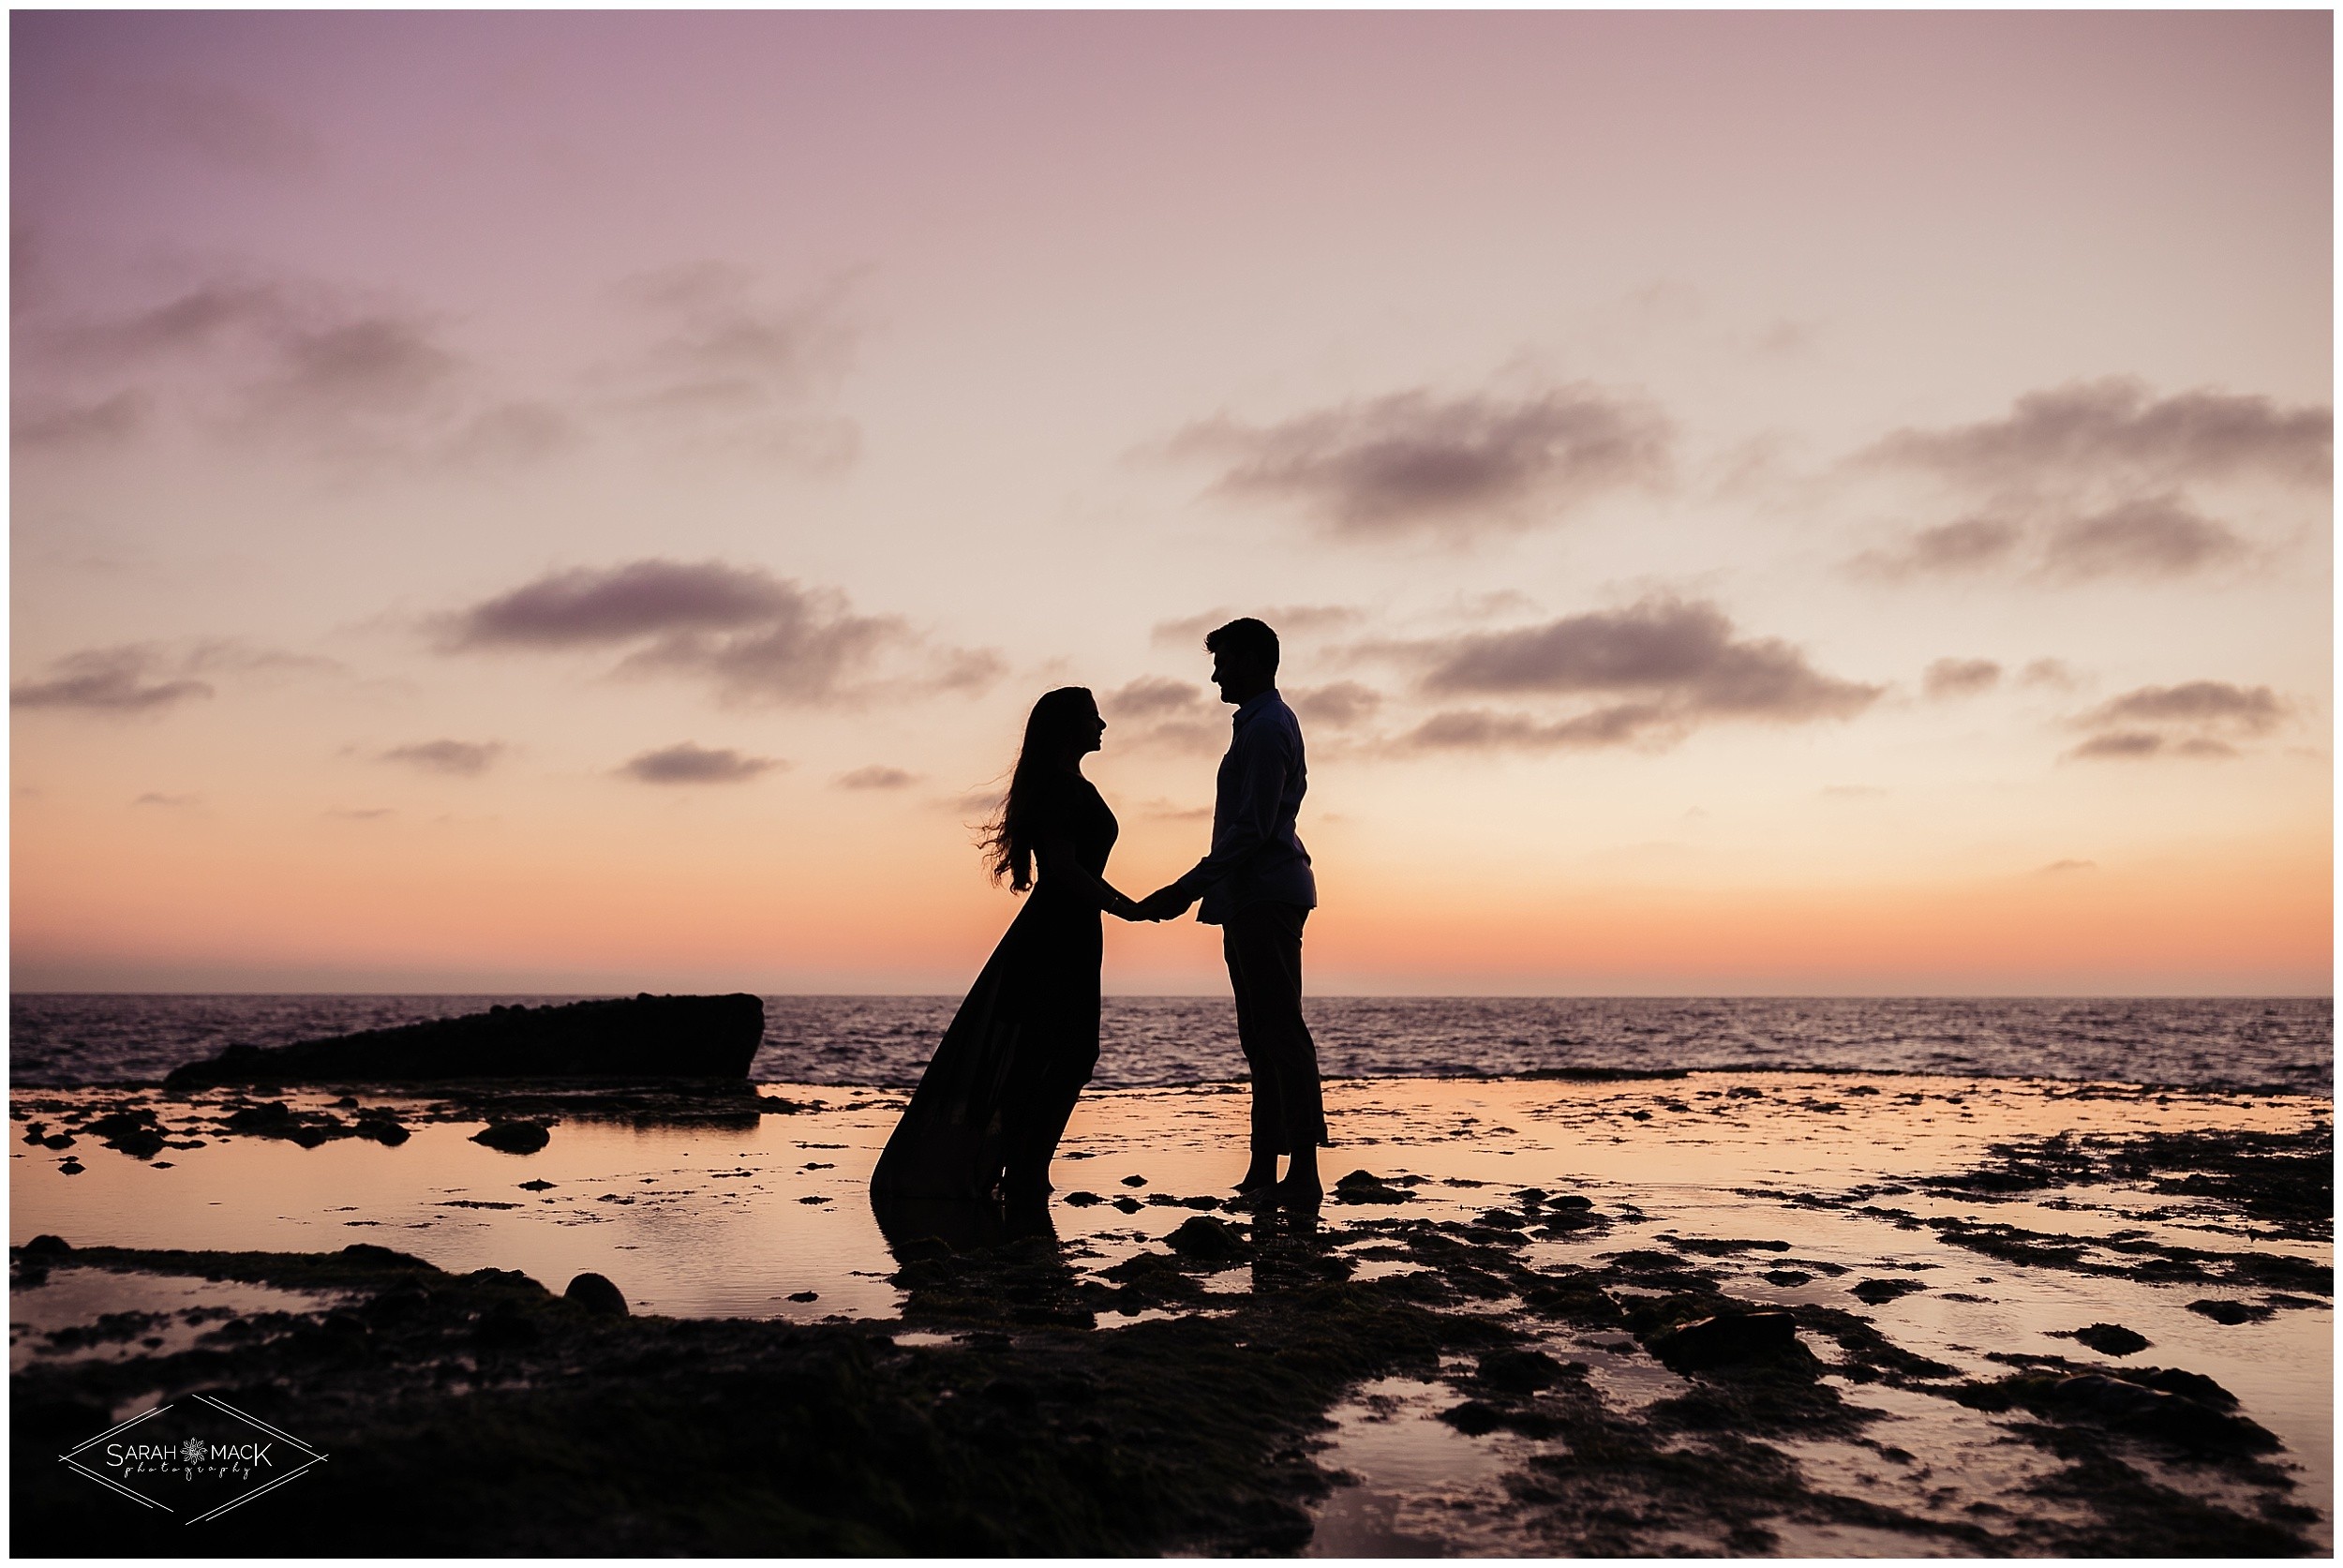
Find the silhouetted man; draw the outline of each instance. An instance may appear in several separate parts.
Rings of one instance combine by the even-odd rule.
[[[1306,782],[1303,740],[1297,719],[1274,689],[1280,648],[1272,628],[1248,617],[1222,625],[1205,638],[1221,700],[1236,705],[1231,743],[1219,767],[1210,852],[1185,875],[1140,903],[1144,918],[1172,918],[1201,898],[1200,921],[1222,926],[1242,1046],[1252,1076],[1251,1157],[1237,1191],[1305,1205],[1322,1196],[1315,1149],[1328,1142],[1315,1048],[1301,1010],[1303,926],[1317,899],[1309,859],[1294,829]],[[1277,1180],[1276,1157],[1290,1156],[1287,1177]]]

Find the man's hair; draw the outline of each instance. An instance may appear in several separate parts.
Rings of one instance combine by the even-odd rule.
[[[1274,677],[1279,662],[1279,645],[1276,632],[1263,621],[1253,618],[1242,618],[1224,624],[1207,635],[1204,644],[1206,650],[1257,662]]]

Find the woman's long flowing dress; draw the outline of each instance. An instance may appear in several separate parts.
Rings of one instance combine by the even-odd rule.
[[[1097,1060],[1102,918],[1093,896],[1043,875],[993,952],[945,1033],[872,1175],[872,1192],[878,1197],[987,1199],[1005,1182],[1039,1187],[1059,1136]],[[1037,804],[1035,837],[1064,836],[1085,870],[1100,876],[1119,829],[1112,814],[1094,786],[1078,775],[1056,782]]]

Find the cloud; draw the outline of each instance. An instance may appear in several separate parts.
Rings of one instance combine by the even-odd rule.
[[[2063,859],[2039,868],[2037,874],[2047,875],[2063,874],[2097,869],[2096,861],[2088,859]]]
[[[859,455],[860,430],[850,421],[820,412],[815,405],[846,376],[862,336],[847,308],[856,280],[851,276],[784,306],[758,300],[754,272],[729,263],[699,260],[623,279],[615,291],[648,329],[648,339],[634,355],[604,372],[616,409],[684,447],[754,456],[813,471],[837,471],[851,466]]]
[[[2065,662],[2054,658],[2041,658],[2030,662],[2020,674],[2020,684],[2030,686],[2044,685],[2069,690],[2080,683],[2080,679]]]
[[[114,445],[126,441],[142,429],[151,412],[152,398],[136,389],[123,391],[88,402],[59,401],[21,404],[11,413],[11,438],[19,446],[59,449]]]
[[[635,647],[616,668],[626,675],[682,675],[708,679],[723,701],[744,704],[818,704],[947,691],[978,692],[999,678],[1006,665],[994,651],[932,646],[899,618],[856,614],[843,594],[720,561],[680,562],[651,559],[614,567],[555,572],[445,618],[438,625],[444,652]],[[888,661],[904,667],[882,680],[876,671]]]
[[[1435,714],[1399,739],[1402,750],[1532,749],[1612,746],[1630,742],[1664,726],[1680,725],[1680,717],[1657,703],[1629,703],[1611,706],[1566,720],[1543,721],[1521,715],[1478,710],[1451,710]]]
[[[1442,398],[1422,389],[1318,411],[1264,426],[1221,418],[1191,424],[1168,443],[1171,455],[1224,464],[1213,490],[1220,495],[1296,503],[1343,536],[1371,539],[1420,532],[1455,538],[1487,529],[1532,527],[1617,488],[1661,484],[1669,472],[1672,432],[1668,422],[1649,406],[1585,384],[1517,400],[1481,396]]]
[[[1357,681],[1340,681],[1322,686],[1293,688],[1280,693],[1303,722],[1345,729],[1371,718],[1385,701],[1381,694]]]
[[[1590,709],[1570,715],[1506,713],[1485,709],[1452,709],[1438,712],[1402,738],[1401,748],[1604,746],[1679,738],[1703,723],[1726,719],[1796,723],[1851,717],[1877,700],[1885,687],[1833,678],[1815,669],[1801,651],[1781,639],[1738,637],[1731,620],[1713,604],[1662,595],[1619,610],[1589,612],[1528,627],[1440,638],[1361,645],[1359,655],[1392,659],[1416,667],[1418,693],[1434,700],[1460,696],[1606,698]]]
[[[1992,689],[2001,679],[2002,666],[1993,661],[1981,659],[1963,659],[1948,657],[1933,661],[1923,675],[1923,690],[1930,698],[1936,699],[1972,695]]]
[[[331,809],[321,814],[332,819],[357,821],[373,821],[386,819],[395,814],[395,809],[383,807],[357,809]]]
[[[1205,636],[1214,629],[1247,614],[1267,623],[1279,634],[1280,640],[1339,629],[1362,620],[1365,612],[1344,605],[1291,605],[1273,608],[1244,610],[1224,607],[1200,614],[1156,623],[1150,634],[1154,644],[1201,650]]]
[[[2201,390],[2158,398],[2137,378],[2122,377],[2078,382],[2021,396],[2005,417],[1937,429],[1903,428],[1883,439],[1858,456],[1865,464],[1925,470],[1964,486],[1997,491],[2067,487],[2079,479],[2098,478],[2155,486],[2251,475],[2303,485],[2325,485],[2332,474],[2332,410],[2324,406],[2282,407],[2267,397]]]
[[[1225,747],[1230,732],[1226,709],[1201,685],[1148,675],[1099,694],[1100,712],[1112,723],[1108,741],[1120,749],[1207,752]]]
[[[216,694],[211,683],[192,679],[158,679],[164,662],[159,650],[151,645],[128,645],[80,651],[52,661],[47,679],[18,682],[11,685],[11,702],[14,707],[63,709],[121,715],[162,711],[180,703]]]
[[[2116,696],[2077,721],[2088,727],[2124,724],[2159,724],[2223,727],[2248,734],[2261,734],[2276,726],[2290,710],[2267,685],[2248,688],[2214,680],[2199,680],[2170,687],[2143,687]]]
[[[852,790],[874,790],[890,791],[907,787],[918,782],[918,776],[902,769],[882,765],[869,765],[840,775],[835,782],[841,787]]]
[[[688,741],[638,754],[621,766],[619,771],[647,784],[678,784],[744,782],[787,765],[779,759],[749,756],[730,749],[707,749]]]
[[[2075,759],[2142,759],[2162,754],[2203,758],[2227,758],[2238,754],[2233,745],[2202,736],[2175,741],[2158,734],[2142,731],[2118,731],[2092,737],[2068,752],[2066,756]]]
[[[1209,712],[1202,686],[1160,677],[1142,677],[1105,694],[1100,699],[1101,711],[1112,718],[1136,721],[1171,714],[1186,715]]]
[[[552,648],[613,643],[653,635],[731,630],[801,612],[806,596],[794,585],[754,568],[734,567],[719,561],[690,563],[650,559],[604,570],[581,569],[554,573],[471,607],[455,619],[449,643],[458,649],[507,646]]]
[[[145,806],[155,806],[168,808],[187,808],[200,804],[200,797],[193,794],[171,794],[150,791],[138,796],[132,802],[133,807]]]
[[[427,771],[474,777],[485,771],[506,749],[502,742],[470,742],[454,739],[440,739],[395,746],[380,754],[380,760],[407,764]]]
[[[148,138],[232,170],[273,176],[310,173],[321,165],[321,147],[312,129],[257,98],[218,83],[182,79],[120,81],[105,92],[113,119]]]
[[[1642,692],[1663,696],[1671,707],[1692,714],[1797,720],[1847,716],[1872,703],[1883,688],[1837,679],[1814,671],[1802,653],[1780,639],[1737,639],[1731,620],[1714,604],[1660,596],[1617,611],[1590,612],[1528,628],[1476,634],[1411,647],[1425,669],[1421,684],[1427,693],[1504,694]]]
[[[2115,575],[2174,576],[2236,559],[2247,551],[2244,542],[2225,526],[2206,518],[2176,497],[2167,495],[2125,502],[2099,514],[2061,521],[2048,531],[2041,569],[2047,575],[2073,579]]]
[[[1917,530],[1898,549],[1866,551],[1848,563],[1857,575],[1893,578],[1930,574],[1952,574],[1977,571],[2002,563],[2013,554],[2025,530],[2005,518],[1977,516]]]
[[[2140,759],[2166,755],[2199,758],[2228,758],[2240,754],[2225,736],[2261,736],[2278,726],[2292,709],[2267,686],[2245,687],[2222,681],[2199,680],[2168,687],[2142,687],[2117,696],[2073,720],[2076,727],[2099,730],[2065,754],[2070,759]]]

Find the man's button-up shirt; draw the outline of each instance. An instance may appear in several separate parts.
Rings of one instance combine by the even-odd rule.
[[[1175,884],[1187,895],[1201,895],[1198,918],[1203,923],[1221,924],[1239,907],[1258,902],[1282,902],[1313,908],[1318,901],[1309,858],[1294,830],[1299,808],[1307,785],[1302,734],[1295,715],[1273,688],[1243,702],[1232,716],[1232,741],[1218,769],[1210,852]]]

